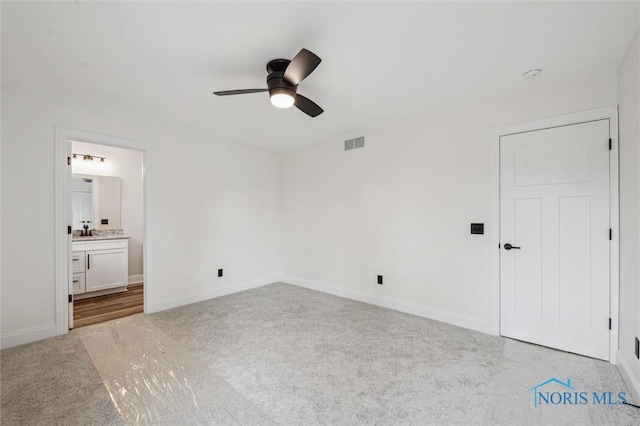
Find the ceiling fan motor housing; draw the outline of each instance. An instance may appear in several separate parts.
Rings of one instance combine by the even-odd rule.
[[[281,59],[276,59],[271,61],[267,65],[267,72],[269,73],[266,80],[270,96],[277,94],[287,94],[293,97],[296,97],[297,85],[289,84],[284,78],[284,73],[291,60]]]

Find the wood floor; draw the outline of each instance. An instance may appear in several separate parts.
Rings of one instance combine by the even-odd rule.
[[[144,286],[141,282],[140,284],[132,284],[128,286],[128,291],[126,292],[86,299],[74,301],[74,328],[77,328],[143,312],[143,290]]]

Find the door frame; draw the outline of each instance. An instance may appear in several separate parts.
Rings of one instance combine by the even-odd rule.
[[[612,148],[610,152],[610,177],[609,195],[610,207],[609,216],[613,237],[610,243],[610,314],[612,323],[609,344],[609,360],[612,364],[616,364],[616,354],[618,346],[619,316],[619,165],[618,122],[618,106],[614,105],[596,109],[509,125],[492,129],[489,142],[490,180],[490,206],[488,230],[490,265],[490,334],[500,335],[500,171],[500,137],[508,135],[605,119],[609,119],[609,136],[612,141]]]
[[[76,140],[100,145],[143,151],[143,212],[144,216],[143,237],[144,310],[145,314],[155,312],[154,302],[155,298],[154,256],[153,245],[154,226],[150,198],[152,186],[154,182],[152,163],[153,153],[153,145],[149,143],[86,131],[56,126],[55,131],[54,162],[54,195],[55,279],[55,318],[57,335],[62,335],[69,332],[69,304],[68,300],[69,288],[72,279],[71,266],[71,237],[68,233],[67,227],[71,224],[71,169],[67,162],[71,154],[71,141]]]

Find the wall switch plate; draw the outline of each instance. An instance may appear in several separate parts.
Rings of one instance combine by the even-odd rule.
[[[637,359],[640,359],[640,342],[636,336],[635,341],[635,355]]]
[[[471,223],[471,234],[484,234],[484,223]]]
[[[377,284],[382,285],[383,285],[383,277],[382,275],[378,275],[377,278]]]
[[[218,277],[223,277],[223,269],[218,269]]]

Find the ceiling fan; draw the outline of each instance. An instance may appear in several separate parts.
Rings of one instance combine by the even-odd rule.
[[[266,80],[268,88],[233,90],[212,92],[218,96],[222,96],[269,92],[270,100],[275,107],[282,108],[288,108],[295,105],[299,110],[312,117],[316,117],[323,113],[323,109],[314,102],[307,98],[297,93],[297,88],[299,83],[311,74],[320,63],[321,59],[309,50],[303,49],[291,60],[283,59],[276,59],[269,61],[266,67],[268,74]]]

